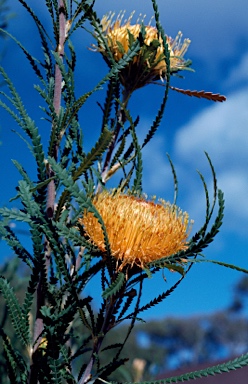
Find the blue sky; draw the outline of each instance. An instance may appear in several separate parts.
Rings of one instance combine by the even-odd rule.
[[[156,136],[144,152],[144,192],[172,201],[173,195],[173,183],[166,152],[170,154],[177,171],[179,182],[179,204],[182,209],[187,211],[195,222],[192,233],[198,229],[204,218],[204,193],[196,169],[202,172],[211,187],[211,174],[203,152],[208,151],[216,170],[220,187],[225,193],[226,209],[223,227],[215,242],[210,245],[206,253],[207,257],[241,266],[248,269],[248,207],[247,203],[248,185],[248,30],[247,22],[248,6],[247,0],[204,1],[194,0],[159,0],[159,5],[161,22],[167,34],[174,37],[180,29],[185,37],[190,38],[192,42],[185,57],[193,60],[193,67],[196,73],[185,72],[185,79],[172,79],[172,84],[181,88],[202,90],[225,94],[227,98],[227,102],[218,104],[208,101],[191,98],[171,91],[164,119]],[[194,267],[182,284],[164,303],[148,313],[146,317],[162,317],[169,314],[180,315],[189,315],[195,313],[204,313],[224,308],[230,300],[233,285],[241,275],[236,272],[205,263]],[[0,174],[1,186],[0,203],[5,206],[15,193],[15,188],[19,175],[10,161],[14,158],[23,163],[32,174],[32,159],[21,140],[10,129],[18,129],[5,112],[1,111],[0,132],[0,159],[1,165]],[[7,44],[3,64],[22,96],[28,110],[39,126],[44,138],[49,127],[41,120],[42,114],[38,107],[41,102],[33,88],[34,79],[20,49],[11,41]],[[94,40],[83,31],[76,33],[73,43],[78,49],[77,72],[77,88],[78,96],[92,88],[106,72],[107,68],[100,55],[87,49]],[[160,102],[163,92],[162,87],[151,85],[134,93],[130,105],[132,112],[141,116],[138,131],[143,137],[156,112],[156,107]],[[9,31],[19,39],[34,55],[40,57],[40,43],[33,24],[28,16],[16,0],[10,0],[9,5],[16,15],[10,23]],[[111,10],[117,13],[125,8],[127,16],[135,9],[134,22],[141,12],[148,23],[152,14],[151,0],[96,0],[96,8],[101,16]],[[105,96],[103,92],[97,94],[80,113],[82,124],[85,128],[86,147],[90,148],[99,132],[101,119],[96,100],[102,101]],[[171,280],[175,280],[175,273],[171,276],[166,272],[167,283],[160,274],[147,282],[145,297],[150,298],[168,288]],[[36,10],[49,29],[44,2],[31,1],[27,2]],[[1,259],[6,260],[10,255],[10,251],[1,243]]]

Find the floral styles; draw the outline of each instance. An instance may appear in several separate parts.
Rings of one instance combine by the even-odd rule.
[[[99,34],[95,34],[98,41],[98,46],[93,45],[97,51],[101,52],[110,67],[112,61],[119,62],[129,50],[136,39],[138,39],[143,27],[143,43],[137,53],[129,63],[124,68],[120,70],[119,77],[122,84],[127,91],[131,92],[146,85],[158,79],[162,80],[166,78],[167,69],[163,41],[156,28],[150,25],[144,27],[142,23],[131,25],[132,14],[127,21],[122,24],[123,13],[119,15],[115,21],[113,21],[114,14],[112,13],[103,17],[101,22],[102,26],[102,31],[105,37],[105,43]],[[182,34],[180,31],[174,40],[167,35],[166,40],[170,56],[170,74],[184,69],[189,66],[190,62],[185,61],[183,57],[187,50],[190,43],[190,39],[185,39],[182,43]]]
[[[189,233],[189,218],[187,213],[182,211],[176,206],[162,200],[157,203],[148,200],[144,198],[138,198],[134,196],[117,193],[113,194],[103,192],[94,198],[93,203],[103,220],[106,230],[111,249],[112,254],[118,261],[117,265],[120,270],[127,265],[133,266],[136,265],[144,269],[148,263],[170,256],[180,251],[187,249],[187,240]],[[91,212],[85,211],[83,218],[79,219],[79,223],[83,226],[87,235],[91,240],[102,252],[106,251],[102,227],[95,216]]]

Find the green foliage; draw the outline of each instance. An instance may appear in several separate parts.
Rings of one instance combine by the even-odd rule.
[[[0,105],[13,119],[22,131],[17,133],[26,143],[34,158],[37,170],[36,180],[31,179],[22,165],[14,161],[22,179],[18,182],[17,195],[12,200],[18,200],[21,208],[0,208],[0,234],[20,260],[28,267],[28,277],[23,300],[19,301],[11,282],[4,275],[0,279],[0,287],[18,344],[11,342],[3,320],[1,330],[7,375],[11,383],[82,383],[101,380],[125,380],[128,376],[123,367],[128,360],[121,357],[121,353],[137,321],[143,321],[139,314],[161,302],[175,290],[195,262],[201,262],[198,256],[214,239],[222,223],[224,207],[223,193],[218,189],[215,171],[210,159],[206,153],[213,178],[214,190],[213,201],[210,203],[209,192],[204,177],[200,174],[206,197],[206,217],[201,229],[193,236],[186,250],[140,267],[136,262],[122,265],[122,253],[118,259],[112,250],[107,226],[94,203],[100,193],[108,187],[108,181],[115,173],[121,177],[113,193],[123,192],[127,197],[142,198],[142,149],[150,142],[161,122],[167,101],[171,75],[170,68],[170,52],[163,29],[160,23],[157,3],[152,0],[158,36],[150,45],[145,44],[146,30],[142,23],[138,39],[129,32],[128,51],[119,41],[117,45],[124,56],[116,62],[100,21],[94,10],[94,1],[80,1],[46,0],[45,4],[51,23],[53,36],[49,35],[39,18],[24,0],[19,0],[33,20],[37,28],[44,57],[38,60],[14,37],[5,31],[6,35],[13,39],[26,57],[37,78],[34,88],[42,98],[42,116],[49,127],[50,134],[47,142],[41,137],[39,127],[32,119],[13,83],[4,69],[0,66],[0,74],[7,90],[1,92]],[[133,92],[125,88],[120,78],[123,69],[127,69],[137,60],[148,64],[146,71],[152,70],[163,58],[166,62],[165,89],[160,106],[142,144],[140,144],[137,132],[139,116],[133,118],[128,107],[128,102]],[[75,86],[76,51],[71,40],[75,31],[86,27],[89,22],[94,29],[92,36],[97,39],[99,47],[105,51],[105,59],[109,67],[108,73],[89,91],[77,97]],[[93,94],[104,91],[105,85],[107,89],[98,130],[98,139],[89,152],[85,151],[79,111]],[[143,281],[162,269],[179,272],[181,276],[173,286],[141,307]],[[87,215],[93,215],[101,229],[102,240],[97,244],[80,220]],[[31,248],[21,242],[10,225],[11,221],[23,223],[29,228]],[[97,282],[99,278],[102,291],[97,314],[92,298],[85,293],[85,288],[89,282]],[[130,324],[122,341],[116,343],[106,338],[114,328],[125,320],[129,320]],[[239,367],[247,363],[244,357],[226,366],[206,370],[198,374],[203,376]],[[176,203],[178,184],[174,165],[169,157],[174,180],[174,203]],[[156,59],[157,49],[162,38],[164,54]],[[247,272],[243,269],[218,262],[212,261],[217,264]],[[183,377],[184,381],[199,376],[195,373]],[[219,208],[215,216],[216,204]]]
[[[226,363],[221,364],[201,370],[192,372],[182,375],[176,377],[172,377],[164,380],[160,380],[161,383],[167,384],[182,382],[184,382],[213,375],[219,374],[231,371],[248,365],[248,354],[239,357],[233,360],[231,360]],[[148,383],[152,384],[157,383],[154,381]],[[141,383],[144,384],[145,382]]]
[[[102,296],[104,299],[108,299],[107,298],[117,294],[120,290],[122,287],[125,281],[125,276],[123,273],[119,273],[116,279],[108,288],[103,291]]]
[[[26,327],[27,323],[25,318],[23,315],[22,310],[19,304],[12,287],[11,288],[9,284],[4,277],[0,277],[0,290],[3,295],[4,299],[5,298],[8,309],[11,319],[13,325],[16,333],[19,338],[25,346],[29,346],[29,329]]]

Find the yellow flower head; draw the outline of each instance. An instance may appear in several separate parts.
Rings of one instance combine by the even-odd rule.
[[[145,29],[144,45],[130,63],[121,70],[119,76],[121,83],[128,91],[132,91],[152,82],[159,79],[163,80],[166,76],[166,66],[163,42],[155,27],[148,25]],[[141,24],[137,24],[131,25],[132,14],[126,22],[122,25],[122,21],[124,13],[120,14],[114,22],[113,20],[114,14],[112,13],[103,17],[101,22],[102,26],[102,32],[104,33],[108,47],[115,61],[118,62],[128,51],[132,44],[138,37],[141,31]],[[190,43],[190,39],[185,39],[182,43],[182,34],[180,31],[174,40],[167,35],[166,40],[170,54],[170,73],[177,72],[186,68],[189,64],[185,61],[183,57],[187,50]],[[111,60],[104,44],[99,35],[95,34],[98,41],[98,46],[93,45],[97,51],[101,52],[109,65],[111,65]]]
[[[111,249],[112,254],[117,260],[118,269],[121,270],[124,266],[129,265],[132,267],[136,265],[143,268],[149,263],[174,254],[182,250],[188,249],[187,240],[189,233],[189,218],[187,213],[182,211],[176,206],[162,200],[158,203],[129,195],[124,195],[119,193],[113,194],[102,192],[94,198],[93,203],[104,221]],[[79,219],[79,223],[83,226],[86,233],[94,244],[103,252],[106,252],[103,232],[101,226],[98,221],[91,212],[85,211],[83,218]]]

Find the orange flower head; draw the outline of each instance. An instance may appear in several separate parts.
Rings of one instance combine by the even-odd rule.
[[[118,269],[121,270],[124,266],[129,265],[132,267],[136,265],[141,268],[145,268],[148,263],[170,256],[188,248],[187,240],[189,235],[189,215],[185,212],[183,213],[178,207],[162,200],[157,203],[148,200],[144,198],[138,198],[134,196],[117,193],[113,194],[106,192],[102,192],[93,199],[93,204],[101,216],[105,225],[112,254],[117,260]],[[90,239],[102,252],[106,252],[103,231],[101,226],[97,219],[91,212],[85,211],[83,218],[79,219],[79,223],[83,226],[86,233]]]
[[[145,33],[144,44],[131,62],[120,71],[119,76],[122,85],[129,91],[133,91],[159,79],[165,79],[167,71],[164,50],[163,41],[156,28],[148,24],[145,28]],[[116,20],[113,22],[114,13],[111,13],[103,18],[101,22],[102,26],[102,31],[105,36],[108,48],[116,62],[122,59],[134,42],[139,36],[142,25],[138,23],[131,25],[132,13],[128,20],[122,25],[122,21],[124,13],[119,14]],[[173,73],[184,69],[189,66],[189,62],[185,61],[183,57],[187,50],[190,43],[190,39],[185,39],[182,43],[182,34],[180,31],[174,40],[167,35],[166,40],[170,56],[170,72]],[[96,51],[101,52],[108,64],[111,65],[111,60],[107,49],[99,35],[95,34],[98,41],[98,46],[93,45]]]

